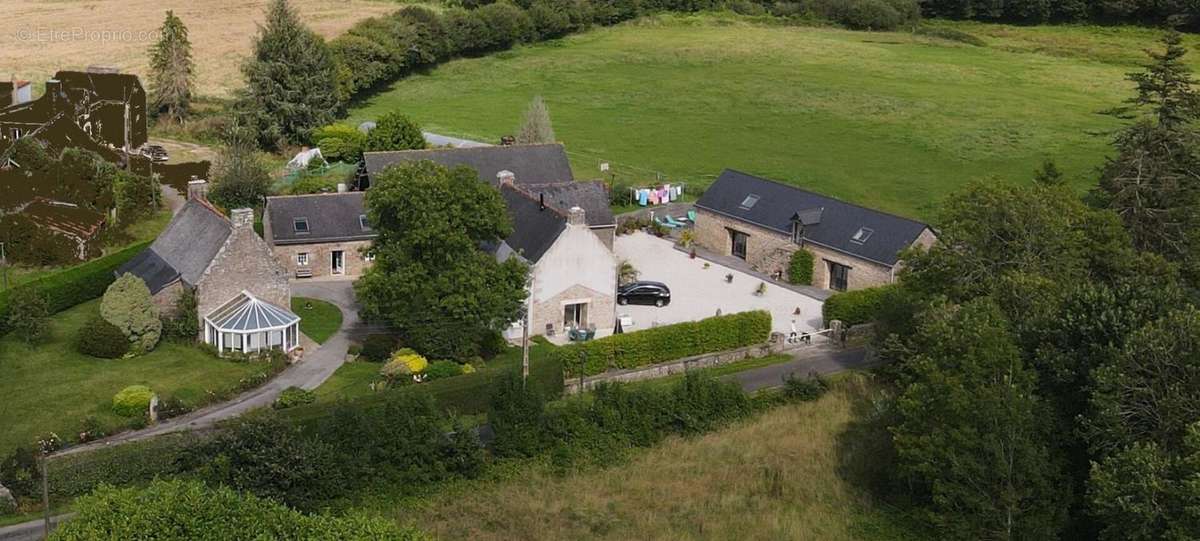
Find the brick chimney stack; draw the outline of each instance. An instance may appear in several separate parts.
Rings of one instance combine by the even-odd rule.
[[[568,216],[568,224],[574,226],[586,226],[586,215],[585,210],[577,206],[569,209]]]
[[[193,175],[188,183],[187,190],[187,199],[190,200],[207,200],[207,181],[200,179]]]
[[[233,225],[234,229],[251,228],[253,227],[254,219],[253,209],[247,208],[232,209],[230,215],[230,219]]]

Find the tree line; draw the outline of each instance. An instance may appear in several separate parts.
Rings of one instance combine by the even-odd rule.
[[[1195,30],[1200,19],[1200,4],[1189,0],[924,0],[921,5],[924,16],[957,19],[970,19],[982,21],[1025,23],[1072,22],[1130,23],[1152,25],[1178,25]]]
[[[1137,94],[1112,112],[1127,122],[1113,137],[1113,150],[1093,191],[1082,199],[1065,185],[1056,167],[1047,163],[1027,185],[978,183],[950,197],[939,214],[939,245],[907,254],[908,269],[879,310],[880,355],[894,362],[884,372],[894,391],[871,420],[884,460],[863,476],[877,491],[908,506],[947,539],[1076,539],[1139,540],[1200,538],[1200,297],[1200,243],[1200,138],[1200,102],[1178,33],[1170,33],[1142,72],[1129,75]]]

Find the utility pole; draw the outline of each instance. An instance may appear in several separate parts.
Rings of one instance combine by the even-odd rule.
[[[51,518],[50,505],[48,493],[48,457],[43,453],[41,460],[42,486],[42,495],[44,511],[44,539],[49,539],[51,527]]]
[[[529,375],[529,354],[530,340],[529,338],[530,314],[532,307],[532,276],[530,276],[527,281],[528,294],[523,321],[522,340],[522,388],[525,389],[527,380]]]
[[[2,267],[2,272],[3,290],[9,290],[8,275],[8,266],[5,253],[5,244],[0,241],[0,267]]]

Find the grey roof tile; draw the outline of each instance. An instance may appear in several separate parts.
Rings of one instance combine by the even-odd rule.
[[[307,243],[374,239],[378,234],[370,229],[363,230],[359,217],[366,214],[364,192],[348,192],[344,193],[268,197],[266,213],[270,221],[271,240],[277,244],[302,244]],[[297,232],[293,224],[296,218],[306,218],[309,229],[308,233]]]

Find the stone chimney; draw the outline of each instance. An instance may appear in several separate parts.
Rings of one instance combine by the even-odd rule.
[[[500,186],[508,185],[511,186],[515,183],[515,174],[512,172],[507,170],[503,170],[499,172],[498,171],[497,176],[498,182]]]
[[[586,215],[585,210],[577,206],[569,209],[567,221],[569,225],[576,226],[586,226]]]
[[[207,181],[198,178],[197,176],[193,175],[188,183],[187,190],[187,200],[207,200]]]
[[[234,229],[251,228],[253,227],[254,219],[254,213],[252,208],[240,208],[238,209],[233,209],[230,213],[230,219],[233,225]]]

